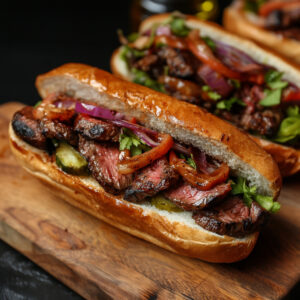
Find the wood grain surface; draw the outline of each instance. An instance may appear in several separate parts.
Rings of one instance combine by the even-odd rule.
[[[7,132],[8,123],[14,111],[22,106],[17,103],[8,103],[0,107],[0,238],[19,251],[84,297],[88,299],[247,299],[278,299],[285,295],[300,278],[300,176],[295,176],[286,180],[279,200],[283,205],[279,213],[273,216],[268,226],[264,229],[252,254],[244,261],[232,264],[213,264],[176,255],[144,241],[122,232],[74,208],[55,196],[55,192],[22,170],[16,163],[9,150]]]

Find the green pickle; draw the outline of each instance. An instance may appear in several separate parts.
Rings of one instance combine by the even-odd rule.
[[[64,142],[60,142],[57,148],[55,153],[56,155],[56,162],[59,167],[64,171],[67,173],[75,175],[83,175],[87,174],[87,166],[88,164],[84,157],[70,145]]]
[[[159,209],[164,210],[171,212],[183,212],[183,210],[164,197],[161,195],[157,195],[151,199],[151,205],[152,205]]]

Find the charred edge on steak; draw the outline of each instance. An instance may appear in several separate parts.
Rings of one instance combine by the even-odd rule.
[[[119,140],[120,131],[118,127],[112,124],[105,122],[101,120],[82,115],[79,115],[76,120],[75,123],[75,131],[79,133],[85,137],[85,138],[100,141],[111,141],[118,142]]]
[[[228,235],[236,237],[241,237],[251,233],[259,230],[266,222],[269,214],[259,206],[256,202],[252,202],[251,207],[246,206],[241,198],[237,197],[232,197],[218,205],[212,208],[194,212],[193,217],[196,223],[205,229],[216,233],[222,235]]]
[[[81,136],[79,136],[79,152],[87,159],[88,163],[88,167],[93,176],[101,185],[107,192],[114,194],[118,194],[130,185],[132,181],[132,174],[128,175],[123,175],[118,172],[117,164],[118,164],[120,152],[117,146],[109,143],[102,143],[100,144],[94,141],[88,140]]]
[[[150,165],[142,169],[136,176],[132,184],[125,190],[124,199],[130,201],[135,202],[139,202],[148,197],[153,196],[162,191],[167,189],[176,182],[179,176],[178,175],[169,164],[165,156],[157,160]]]
[[[206,191],[201,191],[198,189],[185,182],[178,186],[169,190],[164,193],[165,197],[171,201],[178,206],[184,209],[184,210],[193,211],[206,208],[214,205],[219,202],[231,191],[231,187],[230,183],[219,184],[210,190]]]
[[[12,121],[12,126],[15,132],[18,136],[29,144],[37,148],[44,150],[49,150],[50,144],[47,139],[42,133],[42,131],[39,125],[39,121],[34,119],[33,114],[33,107],[26,106],[14,114]]]
[[[40,127],[44,136],[50,139],[54,139],[61,140],[68,142],[69,144],[76,147],[78,143],[78,137],[71,126],[65,124],[56,120],[52,120],[45,118],[43,118],[40,123]]]

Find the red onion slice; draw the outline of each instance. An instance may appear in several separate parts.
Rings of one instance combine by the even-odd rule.
[[[263,71],[266,67],[262,65],[256,62],[256,61],[246,54],[238,49],[218,41],[214,41],[216,45],[215,53],[218,58],[225,64],[233,70],[244,73],[259,72]]]
[[[225,97],[229,95],[233,88],[228,82],[226,78],[212,69],[209,65],[204,64],[199,67],[197,71],[197,75],[213,90],[215,91],[222,96]]]
[[[159,26],[156,30],[156,35],[159,36],[163,35],[168,36],[170,36],[172,34],[171,31],[170,27],[166,25],[163,25]]]

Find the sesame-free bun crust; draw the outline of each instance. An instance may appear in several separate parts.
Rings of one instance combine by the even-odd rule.
[[[300,65],[300,41],[283,37],[277,34],[272,31],[267,30],[257,25],[250,20],[247,15],[243,9],[243,1],[235,1],[232,5],[225,9],[223,16],[223,24],[226,29],[238,35],[252,40],[270,49],[279,53],[294,62]]]
[[[241,176],[248,179],[250,183],[257,186],[259,192],[277,198],[281,187],[281,177],[277,166],[271,156],[237,128],[196,106],[176,99],[148,88],[120,79],[113,75],[97,68],[81,64],[69,63],[37,77],[36,86],[40,94],[43,98],[52,93],[66,93],[78,99],[83,99],[122,113],[130,117],[134,117],[142,124],[157,131],[168,133],[181,142],[199,148],[211,156],[227,163],[231,169],[233,174]]]
[[[300,88],[300,65],[291,62],[270,50],[263,48],[248,40],[239,37],[226,31],[216,24],[208,22],[202,21],[192,16],[187,16],[186,22],[189,27],[200,29],[201,35],[207,35],[243,51],[260,63],[271,65],[281,71],[285,74],[284,78],[288,80]],[[300,171],[300,151],[293,148],[257,138],[254,138],[256,142],[269,153],[270,153],[278,164],[282,176],[290,176]],[[121,47],[113,52],[110,63],[110,67],[113,73],[120,78],[127,80],[132,80],[132,75],[128,69],[126,64],[120,57]],[[160,14],[149,17],[142,22],[138,31],[142,32],[152,27],[156,23],[160,23],[166,20],[171,14]]]
[[[161,213],[156,209],[150,206],[139,205],[123,200],[122,196],[114,196],[105,192],[103,188],[93,179],[89,177],[74,176],[65,173],[59,169],[48,154],[27,144],[16,136],[10,125],[9,132],[11,150],[24,169],[34,176],[38,178],[54,189],[57,195],[72,205],[130,234],[143,239],[170,251],[183,255],[198,258],[209,262],[228,263],[238,261],[247,257],[251,252],[258,238],[258,233],[254,233],[241,239],[225,236],[218,235],[205,230],[193,223],[191,216],[179,216],[186,213]]]

